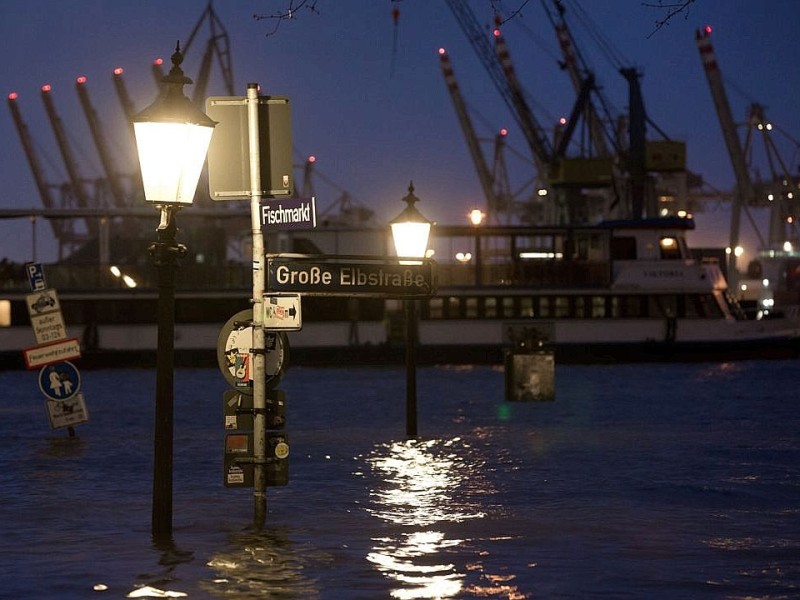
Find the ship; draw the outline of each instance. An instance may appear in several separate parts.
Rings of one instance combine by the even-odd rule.
[[[407,337],[406,302],[416,303],[417,360],[421,364],[502,364],[509,352],[553,352],[557,364],[588,363],[759,359],[796,357],[800,351],[800,315],[787,311],[746,311],[729,288],[720,257],[693,253],[685,238],[695,225],[690,218],[666,218],[606,221],[593,226],[565,227],[485,226],[436,226],[430,245],[433,254],[435,287],[428,296],[411,299],[362,295],[301,294],[302,329],[285,333],[292,365],[322,365],[402,364]],[[98,275],[97,267],[54,265],[45,267],[50,288],[57,289],[68,336],[80,340],[83,366],[153,366],[157,342],[155,268],[147,264],[110,268]],[[189,264],[178,270],[176,295],[175,352],[177,365],[214,366],[223,323],[252,304],[251,270],[247,265],[202,266]],[[352,254],[355,248],[377,260],[391,261],[388,230],[374,229],[285,232],[273,241],[274,257],[327,257]],[[5,366],[23,368],[22,351],[35,345],[26,303],[38,301],[20,273],[11,290],[8,282],[0,294],[0,312],[6,313],[8,326],[0,327],[0,345]],[[86,287],[88,268],[97,275],[94,287]],[[122,283],[123,276],[137,283],[135,288]],[[69,286],[70,278],[83,284]]]

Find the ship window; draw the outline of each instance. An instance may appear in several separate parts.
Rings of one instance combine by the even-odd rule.
[[[718,318],[722,316],[722,312],[713,295],[706,294],[704,295],[694,295],[687,297],[686,308],[686,316],[700,318]]]
[[[569,316],[569,298],[564,296],[560,296],[555,298],[555,312],[554,316],[557,318],[565,318]]]
[[[535,317],[534,313],[533,298],[529,297],[521,297],[520,300],[520,308],[519,306],[520,313],[519,317]]]
[[[620,317],[620,298],[616,296],[610,297],[610,316],[615,318]]]
[[[637,258],[636,243],[636,237],[613,237],[610,242],[611,256],[612,260],[634,260]]]
[[[631,317],[636,318],[644,316],[644,311],[642,297],[633,295],[631,296],[624,296],[620,298],[621,304],[621,315],[625,317]]]
[[[459,298],[455,297],[448,297],[447,314],[447,318],[461,318],[460,309],[460,305]]]
[[[550,297],[539,297],[539,316],[543,318],[547,318],[551,317],[552,313],[551,314]]]
[[[0,327],[9,327],[11,324],[11,302],[8,300],[0,300]]]
[[[659,242],[660,255],[662,259],[669,260],[681,259],[681,249],[677,239],[672,236],[665,236],[660,239]]]
[[[514,310],[514,297],[503,297],[502,300],[502,313],[504,317],[512,317],[516,316]]]
[[[605,298],[602,296],[592,296],[592,307],[591,318],[602,318],[606,316],[605,303]]]
[[[466,318],[474,319],[478,317],[478,298],[474,297],[467,297],[465,304],[465,313]]]
[[[677,302],[675,295],[662,295],[660,296],[655,296],[651,299],[650,310],[650,315],[657,317],[678,317]]]
[[[586,305],[586,301],[584,297],[580,296],[575,298],[574,305],[574,316],[577,318],[583,318],[587,316]]]
[[[493,297],[486,297],[484,300],[484,316],[487,318],[497,318],[497,298]]]
[[[443,299],[438,297],[434,298],[431,298],[429,302],[429,318],[434,319],[439,319],[443,318],[444,314],[443,307]]]

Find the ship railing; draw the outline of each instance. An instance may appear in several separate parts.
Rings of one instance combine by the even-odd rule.
[[[579,261],[544,260],[540,261],[518,261],[514,263],[496,264],[483,264],[478,267],[473,264],[445,264],[437,263],[437,278],[439,287],[490,286],[524,286],[553,288],[576,287],[608,287],[611,282],[611,269],[608,261]]]
[[[44,265],[47,286],[65,294],[71,291],[101,291],[105,292],[124,291],[151,291],[157,288],[157,272],[152,264],[113,265],[117,268],[112,272],[111,265],[57,263]],[[252,272],[249,265],[234,263],[221,265],[193,264],[183,263],[176,272],[176,291],[236,291],[252,288]],[[30,291],[28,280],[20,267],[9,277],[0,282],[1,291],[22,293]]]

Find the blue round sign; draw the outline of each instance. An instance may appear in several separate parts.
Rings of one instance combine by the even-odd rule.
[[[71,398],[78,393],[80,386],[80,376],[76,367],[70,361],[64,361],[58,363],[47,365],[42,368],[39,374],[39,386],[42,392],[50,399],[56,401],[63,401]]]

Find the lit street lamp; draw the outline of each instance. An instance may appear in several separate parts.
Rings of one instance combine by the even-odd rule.
[[[157,241],[148,246],[158,272],[157,348],[152,531],[153,537],[170,535],[172,531],[172,482],[173,448],[175,270],[188,249],[175,241],[177,230],[175,214],[181,207],[191,206],[215,123],[194,105],[183,93],[183,85],[193,83],[180,68],[183,58],[178,44],[172,58],[173,67],[162,80],[162,91],[157,99],[133,118],[134,131],[141,170],[145,199],[160,209],[160,223],[157,229]]]
[[[483,222],[486,215],[478,208],[472,209],[468,215],[469,220],[473,226],[475,233],[475,282],[476,286],[480,286],[482,283],[482,256],[481,237],[479,234],[479,229]]]
[[[408,206],[394,219],[390,223],[396,253],[401,259],[414,258],[423,259],[426,255],[432,223],[419,212],[414,205],[419,200],[414,194],[413,181],[409,186],[407,195],[402,199]],[[404,299],[406,322],[406,429],[407,437],[417,437],[416,362],[417,328],[416,299]],[[400,264],[415,264],[419,261],[401,260]]]

